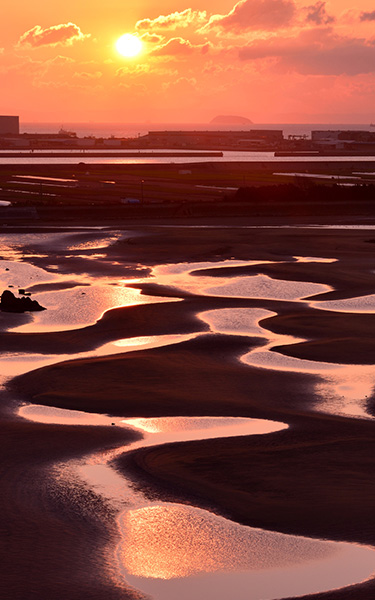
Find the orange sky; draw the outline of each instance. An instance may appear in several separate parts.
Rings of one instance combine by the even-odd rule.
[[[15,0],[4,7],[0,27],[0,63],[1,83],[0,114],[20,114],[21,121],[60,122],[98,121],[103,122],[207,122],[219,114],[243,115],[257,122],[375,122],[375,3],[369,0],[359,0],[354,6],[346,0],[319,1],[281,0],[241,0],[237,4],[230,0],[193,0],[185,3],[168,0],[138,0],[132,3],[116,0],[106,2],[70,0],[58,3],[41,0]],[[144,50],[137,58],[127,59],[119,55],[113,44],[123,33],[135,33],[144,41]]]

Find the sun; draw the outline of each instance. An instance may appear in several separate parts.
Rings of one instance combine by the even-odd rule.
[[[123,34],[116,42],[116,48],[119,53],[125,57],[130,58],[134,57],[141,53],[143,46],[142,41],[136,35],[128,34]]]

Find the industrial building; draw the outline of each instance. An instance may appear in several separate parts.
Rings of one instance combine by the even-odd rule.
[[[141,142],[151,147],[170,148],[231,148],[235,147],[244,149],[248,148],[265,148],[276,147],[282,143],[284,139],[282,130],[272,130],[252,129],[254,130],[232,131],[225,131],[221,130],[209,131],[151,131],[145,136],[138,138],[138,143]]]
[[[19,116],[0,116],[0,135],[19,135]]]
[[[375,151],[375,131],[359,130],[316,130],[311,132],[311,139],[313,146],[318,149],[335,150],[370,151]]]

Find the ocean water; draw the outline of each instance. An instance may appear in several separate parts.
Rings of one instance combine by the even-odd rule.
[[[306,135],[311,138],[311,130],[354,130],[375,131],[370,124],[296,124],[287,123],[285,124],[276,123],[256,124],[236,126],[232,125],[224,126],[220,126],[208,123],[154,123],[150,122],[136,123],[122,123],[117,122],[97,123],[93,122],[85,123],[62,122],[46,123],[32,123],[27,122],[19,124],[21,133],[56,133],[62,128],[67,130],[76,132],[78,137],[92,136],[99,137],[137,137],[142,135],[146,135],[149,131],[154,131],[167,130],[171,131],[180,130],[217,130],[246,131],[252,129],[272,129],[283,130],[285,138],[291,135]]]

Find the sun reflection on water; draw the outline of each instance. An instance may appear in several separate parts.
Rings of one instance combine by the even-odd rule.
[[[169,506],[152,506],[127,512],[121,520],[121,528],[125,542],[121,546],[120,553],[122,562],[130,573],[137,576],[167,579],[185,577],[202,572],[280,568],[318,559],[324,559],[335,551],[335,544],[331,545],[323,542],[246,528],[196,508],[170,504]]]
[[[353,582],[366,580],[374,571],[375,553],[373,549],[352,544],[322,541],[245,527],[203,510],[179,504],[154,504],[123,513],[119,521],[122,538],[117,550],[117,556],[120,568],[127,583],[133,585],[156,600],[183,600],[215,598],[215,600],[228,600],[234,593],[236,600],[270,600],[274,598],[297,596],[338,588]]]

